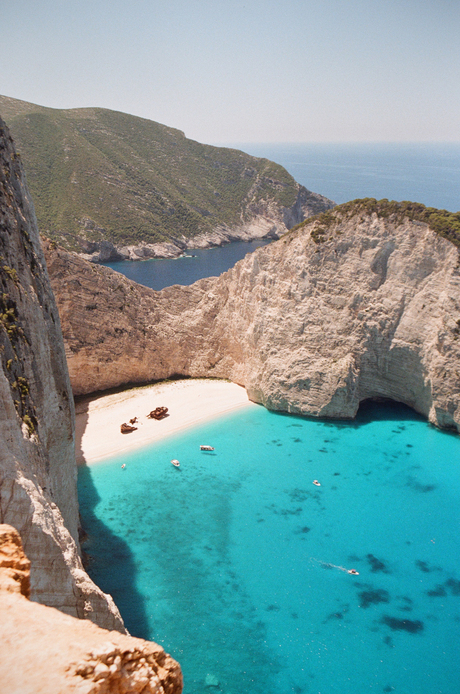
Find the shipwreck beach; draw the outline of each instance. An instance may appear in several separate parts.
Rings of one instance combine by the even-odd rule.
[[[84,398],[76,402],[76,454],[77,464],[91,464],[125,451],[151,443],[179,431],[241,407],[257,406],[250,402],[244,388],[228,381],[208,379],[184,379],[125,390],[121,392]],[[146,416],[158,406],[168,407],[168,416],[161,420],[150,419]],[[126,423],[137,416],[136,430],[122,435],[120,430],[121,424]]]

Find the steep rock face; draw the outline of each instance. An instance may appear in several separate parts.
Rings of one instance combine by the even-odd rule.
[[[122,620],[110,597],[103,594],[92,582],[83,569],[78,550],[78,511],[74,441],[74,419],[73,400],[66,363],[58,312],[50,285],[38,236],[33,209],[26,188],[22,168],[4,124],[0,120],[0,354],[1,358],[0,381],[0,522],[12,524],[22,533],[27,554],[32,562],[31,583],[32,599],[61,609],[69,614],[86,616],[104,626],[123,629]]]
[[[124,384],[162,379],[174,374],[228,378],[247,387],[250,398],[272,409],[315,416],[341,418],[354,418],[360,402],[368,398],[385,397],[404,402],[440,426],[460,429],[459,395],[460,391],[460,279],[457,247],[438,235],[424,222],[339,207],[331,211],[327,228],[318,219],[248,256],[218,278],[203,279],[189,287],[175,286],[156,292],[137,285],[107,268],[91,266],[78,258],[47,245],[48,263],[61,317],[72,386],[77,395]]]
[[[68,616],[52,608],[29,602],[28,595],[29,562],[23,551],[20,537],[15,529],[7,525],[0,525],[0,639],[2,646],[0,653],[0,690],[9,694],[59,694],[63,692],[85,694],[120,694],[140,692],[144,694],[179,694],[182,690],[182,677],[179,665],[156,644],[101,629],[91,623]]]

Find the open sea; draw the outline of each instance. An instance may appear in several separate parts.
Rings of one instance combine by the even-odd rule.
[[[181,663],[185,680],[184,694],[364,694],[368,692],[398,692],[402,694],[458,694],[460,686],[460,437],[437,430],[402,404],[371,404],[362,407],[355,422],[327,422],[270,412],[261,407],[248,407],[129,454],[79,469],[79,495],[83,525],[88,534],[89,573],[105,592],[112,594],[131,634],[157,641]],[[304,186],[340,202],[359,197],[409,199],[453,211],[460,210],[460,145],[244,145],[234,145],[256,156],[264,156],[283,164]],[[192,258],[110,264],[134,280],[158,290],[173,283],[188,284],[202,277],[220,274],[259,244],[240,243],[206,251],[192,251]],[[215,452],[200,452],[202,443],[214,445]],[[179,469],[169,464],[172,457],[181,460]]]
[[[258,157],[264,157],[283,165],[294,178],[308,189],[326,196],[338,204],[358,198],[371,197],[378,199],[386,198],[399,201],[408,200],[455,212],[460,211],[460,143],[309,143],[271,144],[251,143],[230,145]]]
[[[248,407],[129,454],[80,469],[79,488],[82,522],[90,537],[83,547],[90,556],[89,573],[102,589],[113,595],[131,634],[157,641],[181,663],[185,680],[184,694],[270,694],[398,692],[405,694],[458,694],[460,677],[460,438],[433,428],[409,409],[400,405],[371,404],[360,410],[356,422],[326,422],[269,412],[260,406]],[[200,452],[199,445],[213,444],[215,452]],[[172,457],[181,460],[179,469],[169,464]]]
[[[399,201],[408,200],[455,212],[460,210],[460,143],[418,143],[282,144],[233,143],[229,146],[242,150],[254,156],[264,157],[283,165],[296,180],[310,190],[324,195],[338,204],[362,197],[386,198]],[[107,265],[123,274],[132,280],[156,290],[175,284],[188,285],[204,277],[220,275],[231,267],[248,253],[267,242],[255,242],[250,243],[238,242],[219,248],[190,251],[188,256],[171,260],[123,261]]]

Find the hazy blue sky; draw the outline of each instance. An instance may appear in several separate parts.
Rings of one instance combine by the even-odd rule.
[[[0,94],[56,108],[101,106],[145,117],[183,130],[187,136],[202,142],[419,141],[460,141],[460,0],[0,0],[1,51]]]

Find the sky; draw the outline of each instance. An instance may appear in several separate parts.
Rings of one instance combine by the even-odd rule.
[[[184,131],[186,136],[204,143],[293,142],[460,141],[460,0],[128,0],[0,0],[1,51],[0,94],[54,108],[104,107],[147,118]]]

